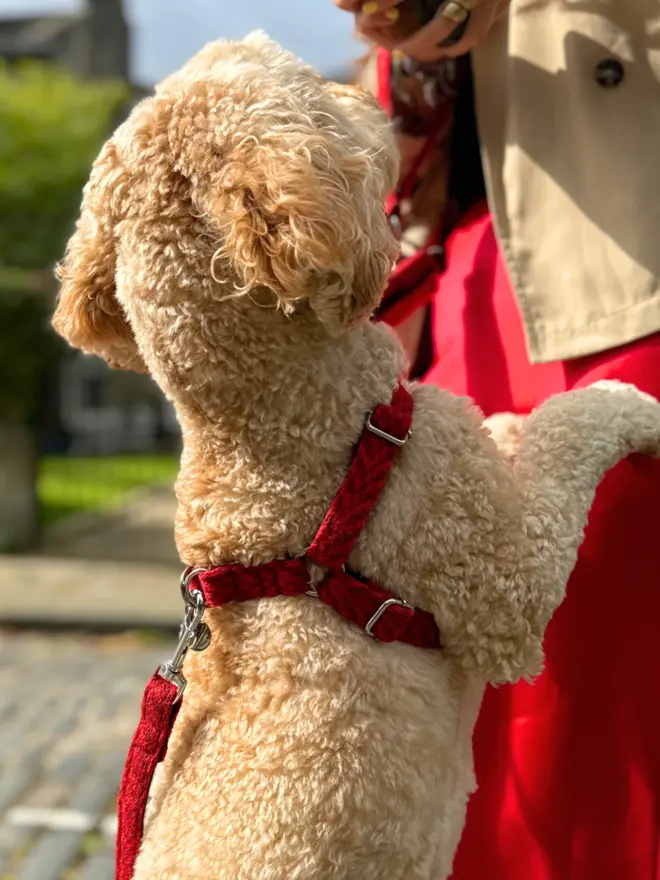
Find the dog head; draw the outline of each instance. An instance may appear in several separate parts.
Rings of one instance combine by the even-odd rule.
[[[268,303],[287,315],[303,314],[337,335],[367,319],[379,301],[397,249],[383,210],[383,199],[395,184],[398,164],[395,144],[385,117],[372,98],[358,89],[329,83],[259,32],[238,43],[218,42],[209,45],[137,107],[102,150],[85,191],[80,219],[59,270],[61,292],[53,325],[72,345],[104,357],[113,366],[157,372],[163,359],[196,360],[195,343],[182,341],[187,329],[196,339],[201,358],[209,329],[237,299],[256,307]],[[174,331],[180,331],[179,348],[171,344]]]

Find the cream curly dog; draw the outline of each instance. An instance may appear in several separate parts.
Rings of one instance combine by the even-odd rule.
[[[596,485],[606,469],[631,452],[659,450],[660,404],[616,384],[554,398],[526,421],[514,465],[505,460],[469,402],[432,387],[414,387],[414,428],[350,562],[352,569],[436,616],[445,648],[441,652],[377,643],[313,597],[279,598],[233,605],[208,613],[213,645],[187,663],[190,682],[155,796],[135,880],[325,880],[441,880],[449,874],[473,780],[471,736],[485,682],[509,682],[540,672],[543,630],[564,594]],[[304,554],[342,480],[369,411],[390,399],[403,368],[401,348],[387,329],[369,322],[397,250],[381,205],[397,174],[396,150],[385,118],[372,99],[352,88],[329,84],[261,33],[239,43],[213,43],[144,101],[104,147],[86,189],[81,217],[61,269],[62,290],[54,325],[72,344],[123,369],[148,370],[176,405],[185,443],[178,483],[177,543],[184,563],[206,567],[228,562],[255,563]]]

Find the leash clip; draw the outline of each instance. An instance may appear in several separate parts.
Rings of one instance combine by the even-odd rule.
[[[184,573],[181,579],[181,590],[186,604],[185,617],[179,631],[179,639],[174,655],[159,668],[159,676],[177,686],[176,703],[180,700],[186,688],[187,681],[182,671],[184,660],[190,650],[200,652],[205,650],[210,646],[211,634],[209,627],[203,622],[206,606],[202,590],[195,589],[191,590],[190,585],[194,577],[204,570],[189,568]]]

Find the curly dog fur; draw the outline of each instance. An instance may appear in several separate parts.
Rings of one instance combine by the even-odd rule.
[[[660,406],[624,385],[577,392],[552,400],[524,422],[514,465],[500,452],[471,404],[433,387],[416,387],[413,434],[351,559],[352,568],[435,615],[446,647],[440,653],[375,642],[313,598],[274,599],[225,607],[208,614],[213,646],[187,663],[189,685],[154,800],[135,880],[207,878],[222,880],[440,880],[449,874],[473,780],[471,736],[485,682],[511,682],[540,672],[544,628],[563,596],[596,485],[605,470],[631,451],[658,451]],[[178,483],[177,542],[185,564],[251,563],[304,554],[343,478],[368,411],[389,399],[404,365],[401,349],[387,328],[369,323],[397,250],[381,205],[397,174],[396,148],[385,118],[371,98],[356,89],[330,84],[259,33],[240,43],[213,43],[144,101],[104,147],[86,188],[80,221],[60,270],[62,287],[54,325],[73,345],[126,369],[148,370],[176,405],[185,444]]]

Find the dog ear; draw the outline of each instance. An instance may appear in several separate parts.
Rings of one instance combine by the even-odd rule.
[[[73,346],[87,353],[99,355],[113,367],[145,372],[146,368],[138,352],[134,337],[115,294],[116,253],[115,246],[115,207],[126,184],[126,174],[119,161],[114,143],[109,140],[95,163],[88,183],[85,187],[80,217],[57,273],[61,284],[60,293],[53,320],[54,329]]]
[[[172,106],[171,143],[181,172],[192,182],[193,196],[201,212],[210,218],[221,234],[221,244],[214,261],[216,273],[237,279],[238,288],[246,293],[260,287],[273,291],[283,308],[290,310],[305,300],[331,333],[341,333],[369,317],[380,301],[397,249],[381,205],[396,175],[395,148],[374,147],[376,135],[360,135],[360,126],[372,121],[357,113],[353,120],[345,104],[319,83],[309,100],[297,100],[294,91],[275,85],[264,94],[250,94],[250,82],[246,82],[245,107],[229,102],[216,83],[197,82]],[[388,142],[384,114],[380,114],[383,142]]]

